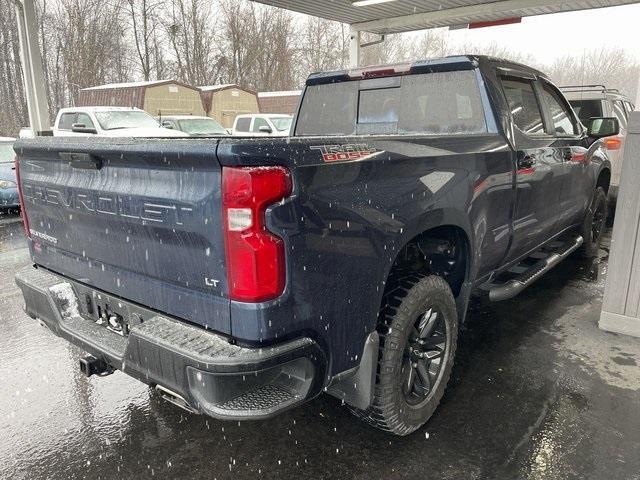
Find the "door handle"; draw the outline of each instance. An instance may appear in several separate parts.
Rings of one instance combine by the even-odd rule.
[[[100,170],[102,167],[102,162],[101,158],[95,156],[90,154],[82,153],[60,152],[59,155],[64,161],[67,161],[72,168],[81,169],[87,169]]]
[[[518,168],[521,169],[532,168],[535,162],[535,154],[527,154],[518,160]]]

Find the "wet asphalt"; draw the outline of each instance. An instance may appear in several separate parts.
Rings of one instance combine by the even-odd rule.
[[[461,337],[457,361],[447,394],[433,418],[418,432],[402,439],[377,431],[356,420],[340,402],[326,395],[271,420],[258,422],[225,422],[187,413],[161,400],[146,386],[118,372],[105,378],[83,378],[77,366],[80,350],[54,336],[23,313],[21,295],[13,281],[14,272],[30,262],[19,217],[0,214],[0,478],[13,479],[251,479],[291,478],[300,479],[608,479],[640,480],[640,340],[608,333],[597,328],[606,271],[607,248],[596,263],[586,263],[573,256],[514,300],[496,304],[474,303]]]

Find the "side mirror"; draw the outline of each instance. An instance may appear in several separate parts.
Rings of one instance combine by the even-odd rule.
[[[71,127],[72,132],[78,133],[93,134],[97,134],[97,130],[94,128],[89,128],[83,123],[74,123],[76,124],[72,124],[72,129]]]
[[[170,129],[174,129],[174,128],[173,124],[169,121],[163,121],[162,123],[162,127]]]
[[[260,132],[265,133],[271,134],[272,133],[272,129],[268,126],[264,125],[262,126],[260,126],[259,129]]]
[[[620,127],[618,119],[614,117],[594,117],[589,120],[588,125],[588,135],[593,138],[598,139],[618,135],[620,131]]]

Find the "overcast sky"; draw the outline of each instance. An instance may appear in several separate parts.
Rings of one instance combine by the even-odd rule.
[[[449,38],[455,42],[476,43],[499,43],[508,42],[510,49],[532,54],[542,63],[548,64],[558,57],[568,54],[579,55],[585,50],[606,46],[623,48],[640,62],[640,4],[624,6],[523,18],[521,24],[469,30],[457,30],[449,32]]]

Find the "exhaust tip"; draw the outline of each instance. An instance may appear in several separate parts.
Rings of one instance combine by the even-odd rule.
[[[164,400],[182,409],[191,413],[200,414],[195,408],[191,407],[187,401],[180,395],[160,385],[156,385],[155,389]]]

